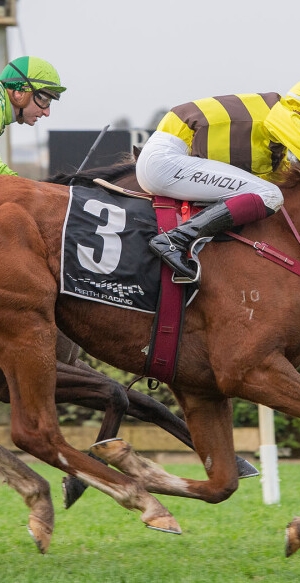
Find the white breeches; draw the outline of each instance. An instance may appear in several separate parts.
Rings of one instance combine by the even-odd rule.
[[[137,178],[140,185],[145,191],[182,200],[199,201],[208,204],[227,199],[240,194],[250,193],[259,195],[267,207],[275,211],[279,210],[283,203],[283,197],[281,191],[277,186],[250,173],[228,164],[212,160],[204,159],[190,155],[188,147],[183,140],[165,132],[156,131],[148,140],[142,150],[137,160],[136,169]]]

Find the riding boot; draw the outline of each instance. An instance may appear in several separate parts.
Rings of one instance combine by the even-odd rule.
[[[258,195],[250,194],[246,194],[230,198],[226,202],[218,202],[205,208],[180,226],[152,238],[149,244],[152,251],[158,256],[178,275],[191,281],[195,281],[196,271],[195,269],[196,265],[195,261],[188,258],[187,253],[191,245],[194,241],[204,237],[212,237],[223,231],[229,230],[236,226],[251,222],[255,220],[264,218],[274,212],[266,207],[261,199]]]
[[[189,248],[193,241],[202,237],[211,237],[221,231],[228,230],[234,226],[233,218],[225,203],[221,202],[207,207],[180,226],[160,235],[153,237],[149,244],[151,249],[156,255],[160,256],[167,265],[178,275],[194,280],[195,276],[194,261],[189,261],[187,254]]]

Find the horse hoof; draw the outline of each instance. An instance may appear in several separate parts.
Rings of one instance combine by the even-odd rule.
[[[259,471],[249,462],[243,458],[239,456],[236,456],[236,460],[238,471],[238,477],[239,479],[248,478],[256,476],[259,476]]]
[[[67,476],[62,479],[62,487],[64,507],[65,509],[69,509],[81,496],[87,487],[86,485],[74,476]]]
[[[46,553],[50,544],[52,535],[53,529],[44,522],[35,516],[31,515],[29,517],[29,524],[27,528],[29,533],[32,537],[39,550],[42,554]]]
[[[286,534],[285,539],[286,543],[285,548],[285,554],[287,558],[297,551],[300,547],[300,517],[296,517],[286,526]]]
[[[155,519],[149,520],[149,521],[146,525],[148,528],[161,531],[164,532],[174,534],[178,534],[178,535],[182,534],[182,531],[179,525],[176,521],[173,516],[167,516],[165,517],[159,517]]]
[[[89,450],[89,454],[92,454],[106,463],[112,465],[117,462],[121,454],[127,453],[131,450],[131,446],[125,442],[122,438],[113,438],[105,440],[96,443],[91,446]]]

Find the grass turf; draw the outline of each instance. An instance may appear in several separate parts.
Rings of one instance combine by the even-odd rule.
[[[176,517],[183,531],[183,535],[173,535],[147,529],[140,520],[138,512],[131,512],[121,507],[108,497],[95,489],[89,488],[75,505],[66,511],[63,507],[61,488],[62,473],[43,464],[30,465],[50,482],[56,517],[55,528],[49,551],[45,556],[39,554],[27,531],[28,510],[19,495],[5,485],[0,488],[0,500],[2,507],[0,519],[0,579],[2,583],[212,583],[241,583],[250,581],[280,583],[293,582],[299,578],[300,551],[287,560],[284,555],[284,538],[285,526],[299,510],[298,491],[297,487],[300,471],[300,463],[281,463],[279,467],[281,500],[279,504],[267,506],[263,503],[260,477],[242,480],[238,491],[227,501],[214,506],[199,501],[162,496],[157,496]],[[165,466],[167,470],[178,475],[200,479],[206,478],[202,466],[177,464]]]

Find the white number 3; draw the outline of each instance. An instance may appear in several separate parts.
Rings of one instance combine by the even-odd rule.
[[[98,225],[95,233],[103,238],[103,251],[102,256],[99,262],[94,262],[94,248],[85,246],[78,244],[77,247],[78,260],[83,267],[95,273],[109,274],[115,270],[120,260],[122,245],[121,239],[117,234],[124,230],[126,222],[126,211],[114,205],[102,203],[103,202],[91,199],[86,202],[83,210],[96,216],[100,217],[102,210],[106,210],[108,214],[107,224],[102,226]]]

